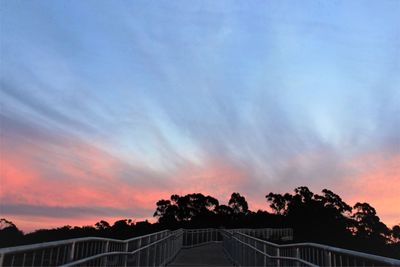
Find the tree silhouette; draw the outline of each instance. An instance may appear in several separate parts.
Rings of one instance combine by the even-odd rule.
[[[363,238],[373,238],[381,241],[386,242],[389,237],[390,233],[389,228],[385,224],[381,222],[379,217],[378,217],[374,208],[367,203],[361,203],[359,202],[354,205],[355,212],[352,217],[354,218],[357,223],[356,226],[356,234]]]
[[[287,193],[285,195],[277,194],[271,192],[266,197],[271,207],[276,214],[280,214],[285,216],[290,224],[296,231],[296,237],[302,241],[314,241],[319,242],[324,241],[330,243],[338,243],[338,236],[341,236],[341,244],[347,242],[351,235],[350,228],[351,222],[346,215],[351,211],[351,207],[341,199],[338,195],[327,189],[322,190],[323,195],[314,194],[307,187],[303,186],[294,189],[295,195]]]
[[[229,206],[225,205],[219,205],[216,210],[217,214],[223,216],[231,217],[233,213],[233,209]]]
[[[276,212],[278,214],[282,215],[287,213],[287,207],[288,203],[291,199],[291,195],[289,194],[282,195],[280,194],[276,194],[272,192],[270,192],[266,197],[268,202],[270,202],[270,206],[272,210]]]
[[[100,231],[102,231],[110,228],[110,224],[106,221],[102,220],[100,221],[95,224],[95,228]]]
[[[4,246],[12,246],[17,244],[22,240],[23,236],[23,232],[18,229],[15,224],[10,221],[6,220],[5,218],[1,218],[0,221],[0,235],[1,245]]]
[[[395,243],[398,242],[400,242],[400,225],[395,225],[394,227],[393,225],[392,231],[392,235]]]
[[[217,214],[219,204],[218,200],[210,196],[205,196],[199,193],[194,193],[183,196],[175,195],[171,195],[170,200],[160,200],[156,203],[157,207],[154,216],[158,218],[158,222],[161,224],[172,227],[176,226],[176,224],[181,223],[195,222],[199,223]]]
[[[65,226],[53,229],[42,229],[25,235],[11,222],[5,219],[0,219],[0,247],[43,242],[81,237],[94,236],[125,239],[166,229],[219,227],[230,228],[273,228],[290,227],[294,229],[294,242],[315,242],[387,256],[400,258],[400,225],[396,225],[390,230],[378,217],[375,209],[368,203],[356,203],[353,208],[344,201],[340,196],[328,189],[323,189],[321,194],[314,194],[308,187],[302,186],[294,189],[294,193],[277,194],[272,192],[265,196],[268,204],[274,213],[261,210],[254,212],[249,209],[248,204],[244,196],[237,192],[233,192],[227,204],[220,204],[216,198],[198,193],[194,193],[181,196],[175,194],[166,200],[162,199],[157,201],[154,216],[158,219],[158,223],[151,223],[147,221],[135,222],[130,219],[118,220],[111,225],[102,219],[92,226],[75,227]]]
[[[240,193],[232,193],[231,197],[228,203],[233,212],[233,214],[238,215],[246,215],[248,212],[248,204],[245,198],[246,197],[241,196]]]

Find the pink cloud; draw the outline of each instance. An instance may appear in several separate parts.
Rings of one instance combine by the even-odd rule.
[[[173,173],[157,173],[141,165],[140,160],[133,158],[128,161],[117,157],[101,149],[101,145],[90,144],[81,140],[69,141],[53,146],[47,144],[26,142],[14,147],[4,142],[1,149],[1,181],[0,200],[3,205],[33,205],[47,207],[84,208],[94,207],[105,211],[104,215],[92,214],[79,215],[66,217],[35,214],[18,214],[8,213],[2,215],[12,220],[24,230],[31,230],[36,228],[61,226],[65,224],[76,225],[93,224],[101,219],[105,219],[111,221],[122,218],[151,219],[157,199],[169,198],[172,193],[182,195],[198,192],[218,198],[222,204],[226,204],[232,192],[239,192],[246,197],[252,210],[269,209],[264,195],[270,192],[292,192],[295,186],[306,185],[307,180],[291,180],[263,189],[263,183],[254,178],[249,170],[224,159],[211,157],[203,158],[201,163],[186,162]],[[324,188],[333,189],[350,204],[360,201],[367,201],[376,208],[381,219],[390,226],[400,221],[399,211],[395,207],[400,206],[400,200],[395,185],[400,183],[400,155],[385,157],[383,153],[373,153],[352,159],[348,164],[336,165],[344,169],[335,173],[334,179],[320,180],[309,187],[317,194]],[[287,160],[302,169],[312,170],[315,161],[326,165],[320,157],[313,155]],[[324,180],[325,186],[319,188]]]
[[[19,205],[23,204],[50,207],[97,207],[131,210],[126,217],[144,218],[143,210],[154,209],[154,202],[163,194],[163,190],[151,187],[144,183],[126,183],[118,174],[121,169],[135,174],[136,168],[91,145],[79,141],[75,143],[54,148],[43,145],[39,146],[27,143],[17,147],[11,147],[6,144],[2,145],[1,158],[1,183],[0,198],[2,205]],[[48,218],[37,216],[36,221],[38,227],[55,224],[51,222],[53,218]],[[28,216],[24,216],[6,213],[1,216],[20,218],[15,222],[18,226],[19,220],[32,222],[33,218],[29,219]],[[95,218],[91,217],[84,221],[93,223],[102,218]],[[77,222],[71,224],[76,225],[81,219],[75,218]]]
[[[152,212],[155,208],[155,202],[162,198],[168,198],[172,194],[186,194],[196,192],[208,194],[227,201],[232,191],[238,191],[246,181],[247,176],[245,172],[221,160],[207,159],[200,165],[190,163],[178,170],[176,174],[158,174],[142,168],[138,167],[139,163],[129,163],[118,158],[93,145],[78,140],[52,148],[46,144],[32,144],[26,143],[13,149],[5,144],[2,148],[2,155],[8,155],[1,158],[1,165],[2,189],[0,193],[0,199],[4,205],[33,205],[47,207],[101,207],[106,210],[120,209],[131,210],[126,217],[143,218],[147,217],[152,218]],[[83,223],[93,224],[101,218],[88,214],[83,219],[82,215],[73,218],[52,218],[48,216],[12,214],[3,214],[9,218],[14,218],[17,225],[21,224],[22,229],[32,229],[32,224],[37,225],[33,228],[60,226],[64,224],[79,225]],[[148,210],[147,214],[143,214],[143,210]],[[117,216],[108,216],[114,220]]]

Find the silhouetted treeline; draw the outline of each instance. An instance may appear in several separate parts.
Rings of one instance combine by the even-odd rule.
[[[146,221],[135,223],[131,220],[126,219],[117,221],[112,225],[105,221],[100,221],[93,226],[75,227],[66,226],[59,228],[47,230],[39,230],[25,235],[11,222],[1,219],[0,242],[1,247],[66,239],[89,236],[97,236],[124,239],[166,229],[189,228],[204,228],[208,227],[223,228],[277,228],[290,227],[294,229],[294,242],[314,242],[396,258],[400,258],[400,226],[396,225],[391,229],[384,224],[377,215],[375,209],[367,203],[356,203],[353,207],[344,202],[340,196],[327,189],[322,190],[322,194],[315,194],[306,187],[299,187],[294,190],[294,194],[281,194],[269,193],[266,197],[266,201],[273,212],[259,210],[255,212],[248,209],[246,198],[238,193],[233,193],[227,204],[220,204],[216,198],[198,193],[190,194],[183,196],[173,195],[168,199],[159,200],[154,215],[159,221],[152,224]]]
[[[62,227],[51,229],[43,229],[37,230],[31,233],[25,234],[16,227],[13,223],[8,221],[5,219],[0,219],[1,224],[0,235],[0,247],[5,247],[37,243],[54,241],[66,239],[85,237],[102,237],[120,239],[126,239],[159,231],[164,229],[162,225],[157,223],[153,224],[149,223],[147,220],[135,223],[130,219],[124,219],[116,221],[115,223],[111,225],[107,222],[103,220],[99,221],[93,226],[72,227],[68,225]]]

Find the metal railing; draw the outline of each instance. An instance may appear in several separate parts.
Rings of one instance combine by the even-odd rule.
[[[129,244],[125,251],[118,251],[105,253],[86,258],[67,264],[63,265],[64,267],[71,266],[164,266],[173,259],[182,248],[182,244],[183,228],[175,231],[170,232],[165,236],[159,239],[152,239],[146,236],[140,239],[142,242],[136,247],[129,247]]]
[[[182,240],[183,230],[171,231],[167,230],[126,240],[120,240],[104,238],[79,238],[46,243],[0,249],[0,266],[83,266],[144,266],[164,265],[176,256],[182,245]]]
[[[205,229],[184,229],[183,237],[183,241],[182,248],[190,248],[196,246],[201,245],[212,242],[222,242],[222,236],[219,230],[214,228],[207,228]]]
[[[183,248],[189,248],[207,243],[214,242],[222,242],[222,238],[221,229],[211,228],[205,228],[203,229],[184,229],[183,238]],[[246,234],[263,239],[270,240],[293,240],[293,229],[289,228],[280,228],[278,229],[268,228],[252,229],[246,228],[242,228],[238,229],[223,230],[231,233],[238,232]]]
[[[228,257],[238,266],[400,266],[400,260],[393,259],[334,247],[311,243],[301,243],[285,245],[280,245],[237,231],[221,231],[223,238],[223,247]]]
[[[242,228],[240,229],[231,229],[227,231],[232,232],[239,232],[245,234],[262,239],[272,241],[289,241],[293,240],[293,229],[291,228],[262,228],[256,229],[246,228]]]
[[[393,259],[312,243],[304,243],[281,245],[270,242],[265,239],[280,240],[291,240],[294,232],[290,229],[219,229],[209,228],[207,229],[181,229],[173,231],[167,230],[126,240],[120,240],[104,238],[82,238],[0,249],[0,266],[132,266],[164,266],[173,260],[181,249],[185,249],[213,242],[218,242],[222,243],[225,253],[235,265],[240,266],[400,266],[400,260]]]

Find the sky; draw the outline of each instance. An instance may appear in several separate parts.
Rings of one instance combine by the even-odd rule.
[[[269,209],[265,197],[269,192],[284,193],[304,184],[317,194],[325,187],[340,195],[347,203],[368,202],[376,209],[382,221],[390,227],[400,222],[400,29],[400,0],[367,1],[327,0],[302,1],[43,1],[1,0],[0,5],[1,22],[0,103],[1,142],[0,153],[0,214],[25,231],[67,225],[92,225],[102,219],[112,222],[121,218],[151,219],[158,200],[174,194],[202,193],[211,195],[226,204],[232,192],[239,192],[247,198],[251,210]]]

